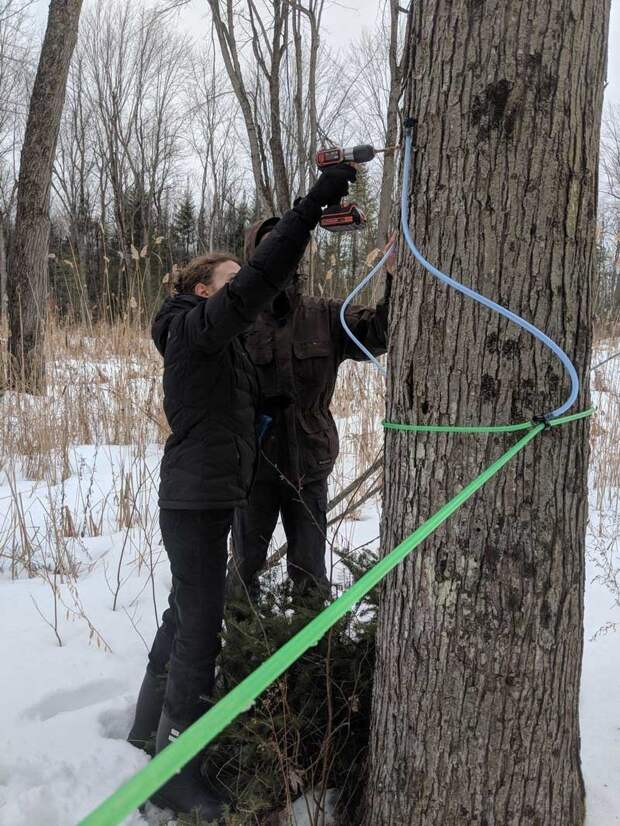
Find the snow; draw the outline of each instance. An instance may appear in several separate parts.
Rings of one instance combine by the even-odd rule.
[[[594,573],[589,564],[585,609],[585,630],[586,638],[583,661],[580,712],[582,739],[581,755],[587,798],[587,826],[613,826],[620,823],[620,629],[603,635],[592,641],[593,635],[609,621],[620,622],[620,609],[611,605],[612,601],[606,588],[602,585],[592,581]]]
[[[130,446],[88,445],[71,449],[69,478],[56,485],[20,478],[12,484],[5,472],[0,478],[0,659],[3,674],[0,684],[0,714],[3,746],[0,756],[0,826],[73,826],[146,762],[148,757],[125,742],[146,661],[146,654],[168,594],[170,577],[157,526],[156,487],[160,449],[155,445],[139,450]],[[596,633],[620,618],[620,609],[601,577],[601,547],[618,559],[617,524],[618,490],[608,490],[604,496],[593,489],[586,586],[585,645],[581,702],[582,756],[587,792],[587,826],[613,826],[620,823],[620,630]],[[333,558],[338,572],[338,548],[374,544],[379,533],[379,503],[367,503],[358,518],[344,523],[335,542]],[[352,478],[355,468],[353,443],[357,418],[338,420],[344,444],[339,478]],[[31,541],[31,577],[11,559],[20,541],[15,489],[19,490],[23,521]],[[66,507],[72,514],[76,536],[65,538],[57,529],[58,516]],[[140,505],[128,513],[120,491],[129,478]],[[62,558],[74,573],[63,577],[49,573]],[[136,812],[124,823],[144,826],[146,819]],[[56,597],[58,641],[54,629],[54,589]],[[607,415],[612,413],[600,392],[598,400]]]

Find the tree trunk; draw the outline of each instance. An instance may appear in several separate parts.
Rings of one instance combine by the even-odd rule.
[[[0,212],[0,320],[5,319],[6,307],[7,274],[6,257],[6,240],[4,223],[5,219],[3,214]]]
[[[318,149],[318,116],[316,96],[317,86],[318,59],[321,44],[320,33],[320,26],[323,9],[323,2],[318,7],[311,5],[307,12],[311,28],[310,54],[309,58],[308,89],[309,133],[309,158],[310,184],[314,183],[319,175],[316,165],[316,156]]]
[[[401,14],[399,0],[390,0],[389,72],[390,82],[386,122],[385,145],[391,146],[396,144],[399,124],[398,115],[398,104],[401,92],[403,61],[399,56],[399,22]],[[377,229],[377,245],[381,246],[387,243],[392,213],[396,164],[396,156],[392,151],[384,155],[379,202]]]
[[[291,13],[291,21],[293,33],[295,77],[295,85],[293,102],[295,117],[296,143],[296,152],[298,168],[298,192],[307,192],[306,186],[308,162],[307,149],[305,137],[305,128],[304,85],[303,44],[301,24],[301,11],[293,6]]]
[[[270,115],[270,122],[271,130],[269,139],[273,168],[273,176],[276,195],[277,209],[281,215],[291,208],[292,202],[282,140],[282,122],[280,100],[280,73],[282,61],[287,47],[288,33],[288,7],[277,0],[273,3],[274,13],[274,27],[272,36],[271,55],[271,63],[268,81],[269,85]]]
[[[275,211],[273,196],[267,181],[263,173],[262,156],[258,134],[249,99],[245,86],[238,54],[238,48],[235,38],[233,5],[231,0],[226,0],[226,12],[227,26],[223,20],[220,11],[219,0],[207,0],[212,12],[212,18],[227,73],[242,112],[243,117],[247,132],[253,173],[260,212]]]
[[[584,546],[587,509],[588,424],[583,421],[544,432],[387,579],[381,597],[368,781],[363,820],[366,826],[577,826],[584,823],[584,788],[580,769],[578,707],[583,635]],[[584,384],[576,407],[583,410],[589,402],[588,368],[591,342],[591,280],[594,263],[598,148],[610,0],[579,4],[563,0],[431,0],[412,4],[405,111],[419,122],[411,188],[413,234],[424,254],[445,271],[532,321],[560,343],[575,363]],[[520,422],[556,408],[568,391],[560,362],[527,333],[437,282],[404,253],[393,287],[387,418],[399,422],[481,424]],[[514,435],[475,436],[387,432],[382,547],[389,550],[516,441]]]
[[[8,272],[8,306],[10,327],[9,352],[12,362],[12,373],[22,387],[34,393],[42,392],[45,383],[44,356],[43,352],[48,285],[49,202],[52,170],[65,94],[68,71],[76,41],[82,0],[51,0],[47,26],[31,98],[28,118],[21,155],[17,200],[16,220]]]

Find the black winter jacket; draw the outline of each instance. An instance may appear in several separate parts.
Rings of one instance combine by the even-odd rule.
[[[153,339],[164,360],[164,410],[172,432],[166,443],[161,468],[159,503],[161,508],[184,509],[227,509],[245,505],[254,476],[257,456],[255,429],[259,390],[255,370],[238,336],[253,324],[263,307],[269,305],[291,278],[321,214],[321,208],[310,198],[306,198],[287,213],[233,280],[208,300],[192,295],[181,295],[165,300],[152,326]]]

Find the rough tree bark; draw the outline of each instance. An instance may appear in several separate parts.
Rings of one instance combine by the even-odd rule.
[[[24,389],[37,393],[43,391],[45,378],[43,349],[48,287],[49,202],[52,171],[70,63],[77,37],[82,0],[51,0],[46,31],[31,98],[21,157],[17,196],[16,220],[9,262],[7,291],[10,329],[9,346],[13,375]]]
[[[398,105],[401,94],[405,55],[399,55],[399,26],[401,18],[405,19],[402,13],[399,0],[389,0],[390,20],[388,52],[389,72],[389,82],[388,103],[386,117],[385,145],[390,146],[396,144],[399,124]],[[380,191],[377,230],[377,243],[379,247],[387,242],[392,215],[395,176],[396,170],[396,153],[387,153],[384,157]]]
[[[578,700],[583,634],[584,541],[587,510],[588,424],[578,422],[542,434],[390,577],[382,591],[368,780],[363,823],[374,826],[580,826],[584,821],[584,793],[579,754]],[[598,147],[610,0],[576,4],[570,0],[430,0],[412,5],[405,112],[419,119],[411,189],[412,230],[423,252],[443,269],[530,319],[560,342],[576,364],[583,382],[578,409],[589,401],[588,368],[591,339],[591,279],[594,261]],[[394,285],[387,413],[390,420],[425,423],[502,423],[522,421],[554,408],[568,391],[560,363],[527,334],[437,283],[404,252]],[[387,433],[382,548],[390,549],[514,442],[515,436],[416,435]]]

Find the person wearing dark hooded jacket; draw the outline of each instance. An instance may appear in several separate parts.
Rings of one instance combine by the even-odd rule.
[[[213,688],[223,615],[228,538],[234,511],[247,503],[257,460],[256,420],[259,389],[255,370],[239,338],[290,281],[324,206],[345,196],[356,172],[351,166],[341,165],[322,174],[307,196],[289,211],[257,252],[241,268],[232,254],[209,254],[193,260],[178,276],[176,295],[164,302],[153,323],[152,337],[164,360],[164,409],[171,430],[161,465],[159,497],[161,534],[172,572],[172,591],[151,651],[128,742],[143,748],[156,728],[155,751],[159,752],[206,711]],[[154,803],[179,813],[194,812],[209,821],[222,816],[223,801],[207,789],[202,780],[198,755],[151,798]]]
[[[339,452],[338,434],[330,408],[340,365],[347,359],[365,360],[366,356],[345,333],[340,320],[342,302],[303,294],[297,277],[258,317],[256,322],[243,336],[244,345],[257,369],[265,404],[273,421],[262,443],[257,476],[248,507],[236,511],[233,526],[233,555],[230,565],[227,589],[230,600],[242,608],[248,597],[255,601],[259,593],[258,576],[265,564],[271,539],[280,515],[286,535],[288,570],[296,595],[327,595],[329,588],[325,563],[328,480]],[[384,297],[376,307],[351,306],[345,315],[349,328],[374,356],[386,353],[389,300],[392,275],[388,272]],[[246,236],[246,259],[254,255],[279,227],[279,218],[273,217],[252,226]]]

